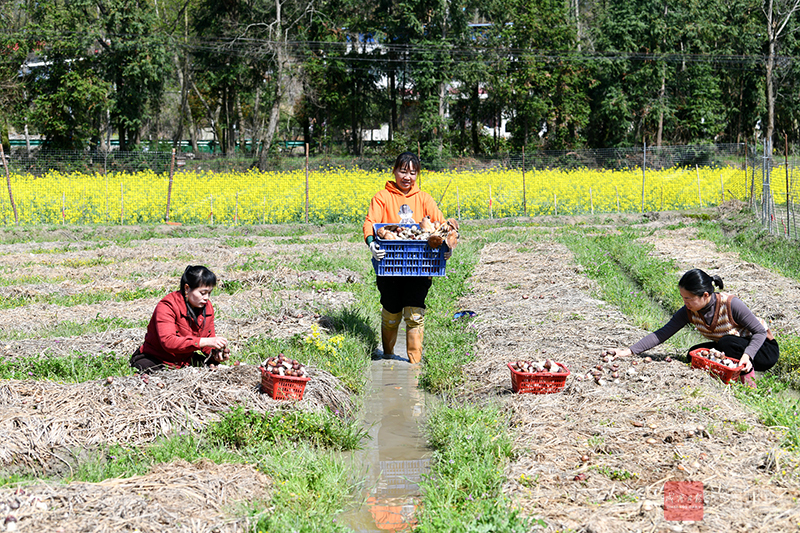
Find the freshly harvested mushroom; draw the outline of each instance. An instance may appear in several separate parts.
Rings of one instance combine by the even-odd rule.
[[[397,240],[397,235],[393,232],[389,230],[385,226],[377,229],[377,237],[383,240]]]

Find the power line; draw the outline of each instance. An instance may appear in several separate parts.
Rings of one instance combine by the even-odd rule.
[[[608,51],[571,51],[485,45],[477,42],[471,45],[442,41],[426,43],[402,44],[378,41],[360,34],[349,41],[289,41],[283,42],[265,39],[234,37],[229,38],[215,37],[194,38],[185,43],[183,38],[162,34],[139,35],[127,34],[105,35],[116,48],[135,47],[144,40],[150,46],[156,43],[193,52],[200,52],[246,58],[263,58],[272,56],[280,46],[296,61],[313,57],[334,61],[344,61],[368,64],[397,64],[414,65],[423,63],[446,64],[461,62],[478,62],[490,64],[519,61],[552,63],[645,62],[680,64],[711,64],[721,68],[757,69],[766,64],[767,56],[760,54],[715,54],[667,53]],[[792,56],[776,56],[776,68],[789,67],[796,58]],[[40,37],[46,42],[51,39],[73,37],[77,32],[61,32]],[[24,40],[41,39],[26,33]],[[10,36],[11,32],[0,32]]]

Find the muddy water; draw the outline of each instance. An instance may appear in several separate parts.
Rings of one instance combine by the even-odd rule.
[[[417,387],[418,367],[410,365],[406,359],[395,358],[391,359],[377,359],[372,362],[370,391],[365,400],[365,423],[371,439],[365,441],[365,448],[348,455],[360,479],[365,479],[365,485],[350,509],[338,517],[338,521],[357,532],[382,532],[409,529],[414,522],[414,513],[418,504],[420,475],[428,471],[430,453],[420,432],[426,397],[424,392]],[[405,347],[399,338],[395,352],[405,354]]]

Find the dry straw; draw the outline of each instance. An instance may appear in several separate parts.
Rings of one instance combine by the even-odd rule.
[[[139,445],[176,432],[200,430],[236,405],[262,412],[274,412],[285,406],[287,402],[273,400],[260,392],[260,371],[253,365],[221,366],[215,370],[191,368],[158,372],[148,377],[147,383],[139,376],[116,377],[110,384],[103,380],[73,384],[61,384],[52,382],[7,380],[0,384],[0,464],[23,463],[32,467],[43,465],[69,451],[93,446],[116,443]],[[295,403],[296,409],[313,410],[326,408],[343,413],[353,413],[353,406],[350,395],[331,374],[308,367],[312,378],[307,385],[303,400]]]
[[[183,461],[157,465],[148,474],[124,479],[110,479],[97,483],[44,484],[15,489],[9,488],[0,489],[0,514],[13,516],[20,531],[76,532],[81,531],[105,532],[116,531],[137,531],[143,533],[214,531],[232,533],[251,531],[256,518],[237,510],[239,502],[267,501],[270,483],[269,479],[252,465],[218,464],[203,460],[193,464]]]

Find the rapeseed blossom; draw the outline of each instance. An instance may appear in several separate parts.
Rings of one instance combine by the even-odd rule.
[[[484,170],[423,171],[419,179],[421,188],[431,194],[447,216],[469,219],[531,215],[606,213],[682,209],[715,205],[733,196],[741,200],[748,197],[750,184],[743,170],[735,167],[675,168],[646,171],[644,177],[640,168],[616,170],[592,169],[546,169],[526,170],[499,168]],[[175,173],[170,195],[169,221],[188,224],[268,224],[305,221],[307,212],[309,223],[363,222],[370,199],[393,176],[388,172],[338,168],[310,172],[306,188],[306,171],[264,172],[258,170],[221,172],[194,170]],[[24,174],[11,174],[11,186],[21,224],[123,224],[163,222],[166,218],[169,180],[168,174],[145,170],[136,173],[123,172],[106,174],[52,171],[41,177]],[[0,224],[14,224],[14,215],[7,193],[0,195]],[[775,180],[772,191],[776,201],[785,197],[782,180]]]

